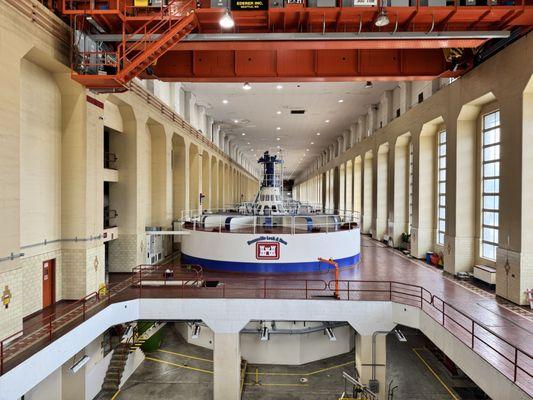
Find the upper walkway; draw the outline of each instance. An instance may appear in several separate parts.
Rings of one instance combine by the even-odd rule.
[[[43,312],[25,321],[23,331],[4,341],[0,344],[2,374],[6,372],[104,308],[109,304],[139,298],[211,298],[322,299],[329,295],[334,302],[335,291],[339,300],[370,301],[391,301],[420,308],[433,319],[529,394],[533,396],[533,317],[523,316],[492,298],[481,295],[443,276],[441,272],[418,261],[409,259],[395,251],[367,238],[362,238],[362,261],[357,267],[341,270],[339,282],[335,281],[333,273],[325,268],[324,273],[289,275],[254,275],[185,270],[171,264],[154,267],[137,267],[134,273],[114,275],[106,293],[94,293],[76,302],[58,305],[53,311]],[[164,273],[168,267],[174,271],[173,276]]]

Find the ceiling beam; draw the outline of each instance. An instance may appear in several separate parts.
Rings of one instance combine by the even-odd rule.
[[[241,50],[197,51],[171,51],[162,56],[154,67],[155,77],[168,81],[226,82],[243,81],[259,82],[264,81],[345,81],[378,80],[431,79],[448,72],[448,67],[443,51],[439,49],[411,50],[396,50],[392,49],[370,50],[291,50],[280,49],[267,51]]]

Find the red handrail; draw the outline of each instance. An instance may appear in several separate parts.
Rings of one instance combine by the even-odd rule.
[[[449,332],[490,363],[495,361],[484,357],[481,346],[494,353],[499,358],[512,366],[512,371],[494,367],[519,386],[519,374],[527,379],[532,379],[533,357],[528,351],[512,344],[475,318],[470,317],[456,307],[448,303],[421,286],[397,281],[363,280],[334,280],[326,281],[318,279],[289,279],[283,280],[268,278],[259,279],[225,278],[209,277],[209,280],[218,280],[222,285],[207,287],[197,284],[204,281],[202,267],[193,267],[193,274],[177,274],[181,278],[192,278],[188,280],[181,279],[175,292],[170,293],[179,297],[200,297],[202,293],[224,298],[271,298],[280,299],[301,298],[308,299],[318,295],[329,295],[333,292],[338,292],[340,298],[345,300],[374,301],[391,301],[402,304],[418,307]],[[47,317],[49,325],[39,323],[36,331],[28,332],[28,327],[0,341],[0,374],[4,373],[4,365],[6,358],[6,342],[25,331],[30,335],[44,331],[24,346],[24,350],[48,337],[50,343],[54,338],[53,333],[63,327],[55,327],[53,323],[77,310],[77,314],[67,324],[81,317],[85,321],[87,310],[87,304],[91,304],[89,310],[103,303],[98,292],[93,292],[69,306],[66,312],[52,314]],[[127,279],[112,286],[107,286],[107,296],[104,301],[111,302],[111,291],[117,294],[137,284],[141,287],[159,277],[170,265],[151,266],[147,265],[140,265],[132,269],[132,275]],[[137,292],[131,291],[134,299]],[[16,341],[7,350],[15,347]],[[143,293],[139,288],[139,298]],[[89,302],[93,297],[96,302]]]

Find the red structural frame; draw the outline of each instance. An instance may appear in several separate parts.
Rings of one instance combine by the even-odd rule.
[[[133,269],[129,277],[99,293],[95,292],[70,305],[60,313],[50,315],[18,332],[0,342],[0,374],[5,373],[27,358],[66,333],[110,304],[127,300],[146,298],[236,298],[310,300],[338,293],[339,299],[347,301],[390,301],[419,308],[454,336],[529,394],[533,395],[533,355],[506,340],[480,321],[468,316],[455,307],[421,286],[396,281],[364,280],[278,279],[267,278],[245,279],[210,276],[209,281],[218,281],[220,285],[213,287],[205,287],[203,273],[200,267],[193,267],[187,272],[170,275],[166,272],[169,265],[155,266],[141,265]]]
[[[225,10],[209,7],[209,1],[186,1],[170,0],[167,6],[159,8],[134,6],[133,0],[66,0],[59,3],[58,12],[70,20],[71,27],[79,30],[92,29],[86,20],[89,16],[109,33],[120,35],[113,51],[83,52],[81,57],[86,67],[106,67],[114,69],[115,73],[102,74],[84,73],[74,62],[72,78],[91,88],[103,90],[126,90],[125,84],[135,76],[172,81],[232,82],[237,81],[338,81],[374,79],[429,79],[439,76],[459,76],[472,66],[472,52],[466,52],[460,68],[450,71],[450,58],[441,49],[475,49],[484,44],[487,38],[439,38],[397,39],[393,37],[376,40],[361,39],[356,35],[372,32],[419,32],[423,37],[425,33],[518,30],[526,34],[533,25],[533,0],[517,0],[512,6],[501,2],[494,4],[489,0],[485,5],[463,6],[456,0],[449,6],[422,6],[418,0],[410,7],[386,7],[391,23],[387,27],[377,28],[374,23],[382,5],[381,0],[374,6],[343,7],[340,0],[337,7],[325,8],[306,7],[305,3],[259,11],[233,11],[235,26],[229,33],[319,33],[342,32],[354,34],[354,40],[296,40],[218,41],[194,42],[181,40],[190,33],[224,33],[218,23]],[[154,69],[153,75],[145,69],[150,66]]]

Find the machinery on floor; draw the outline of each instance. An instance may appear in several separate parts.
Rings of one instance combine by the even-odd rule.
[[[182,262],[189,264],[197,264],[207,269],[238,272],[267,273],[289,273],[326,272],[332,268],[332,264],[318,260],[324,255],[336,262],[339,267],[348,267],[357,264],[360,258],[360,242],[359,217],[358,213],[340,213],[333,210],[320,210],[283,197],[283,161],[267,151],[258,161],[264,168],[262,183],[254,202],[240,203],[228,208],[219,210],[202,210],[185,213],[182,224],[183,229],[189,233],[181,238]]]

